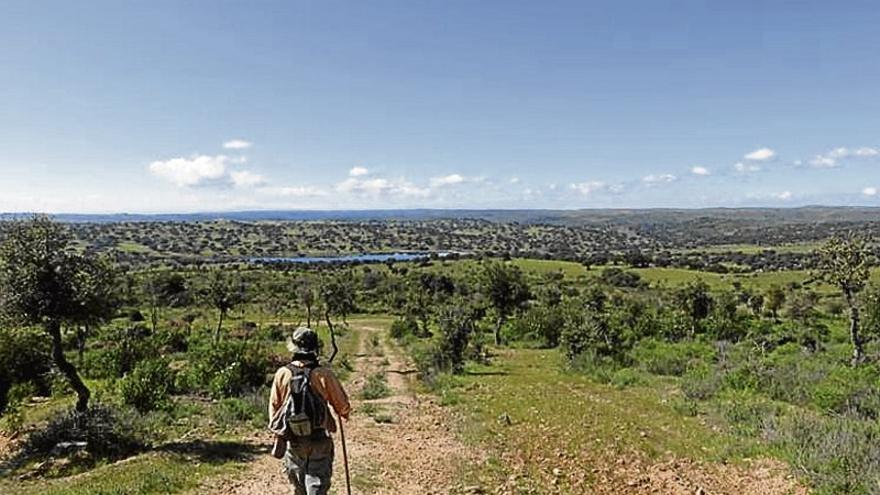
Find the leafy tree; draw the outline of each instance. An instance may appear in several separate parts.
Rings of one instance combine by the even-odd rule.
[[[696,334],[702,321],[709,316],[713,306],[713,299],[710,293],[708,285],[703,280],[698,280],[687,284],[676,292],[674,299],[679,308],[682,309],[689,318],[691,322],[691,333]]]
[[[500,262],[488,262],[484,266],[481,276],[482,288],[490,305],[494,310],[496,315],[495,332],[495,345],[502,345],[501,328],[512,313],[531,298],[531,294],[525,278],[518,267]]]
[[[437,368],[448,370],[454,373],[460,373],[464,370],[465,353],[469,343],[470,337],[474,334],[476,326],[475,312],[463,300],[458,303],[452,304],[443,307],[439,312],[438,320],[441,340],[434,357]]]
[[[308,277],[305,276],[297,278],[295,282],[295,295],[306,310],[307,322],[307,326],[311,328],[312,316],[312,311],[316,301],[316,295],[312,280]]]
[[[818,266],[815,273],[816,277],[834,286],[842,292],[847,305],[850,311],[850,336],[853,348],[852,365],[856,366],[864,361],[864,344],[860,329],[860,315],[857,296],[865,287],[870,274],[870,260],[871,256],[866,239],[851,236],[845,238],[837,237],[828,240],[818,251]]]
[[[765,307],[771,314],[774,320],[778,321],[778,314],[780,309],[782,309],[786,299],[786,294],[780,286],[774,284],[769,287],[763,299]]]
[[[212,273],[209,286],[206,293],[207,300],[214,308],[218,310],[219,316],[214,338],[215,343],[219,342],[221,336],[222,326],[227,315],[231,310],[245,301],[246,297],[246,287],[243,280],[238,277],[233,277],[220,270],[216,270]]]
[[[356,307],[355,302],[355,294],[351,276],[347,273],[342,273],[325,279],[322,284],[320,290],[321,301],[323,306],[324,316],[328,325],[332,327],[332,316],[337,316],[341,318],[343,323],[347,324],[347,315],[355,311]]]
[[[102,260],[83,256],[73,251],[69,232],[65,227],[44,216],[36,216],[28,220],[14,222],[7,227],[5,240],[0,246],[0,306],[4,317],[20,324],[41,326],[51,339],[53,360],[77,394],[76,410],[84,413],[88,408],[90,392],[74,366],[66,359],[62,342],[62,325],[94,324],[108,319],[115,310],[113,269]]]

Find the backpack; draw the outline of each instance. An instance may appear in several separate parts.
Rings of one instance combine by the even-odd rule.
[[[279,419],[280,423],[277,428],[287,440],[308,437],[323,430],[327,412],[327,407],[325,399],[315,392],[310,384],[311,374],[313,367],[299,367],[291,364],[286,367],[293,373],[290,381],[288,396]]]

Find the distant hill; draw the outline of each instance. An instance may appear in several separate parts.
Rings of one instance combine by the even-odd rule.
[[[513,209],[507,210],[429,209],[369,210],[282,210],[149,214],[58,214],[53,216],[60,221],[71,223],[168,222],[193,222],[222,220],[252,222],[261,221],[354,221],[411,220],[416,221],[465,218],[507,223],[512,222],[534,224],[538,223],[575,226],[604,224],[625,225],[675,224],[704,219],[714,219],[755,223],[766,222],[776,224],[828,222],[870,222],[880,220],[880,207],[839,207],[809,206],[794,208],[718,208],[696,209],[602,209],[556,210]],[[0,221],[22,216],[28,213],[0,213]]]

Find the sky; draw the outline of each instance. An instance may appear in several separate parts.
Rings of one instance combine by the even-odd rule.
[[[91,0],[87,2],[8,0],[0,3],[0,212],[140,213],[282,209],[461,208],[609,208],[836,205],[880,205],[880,5],[870,1],[573,1],[459,0],[281,1]]]

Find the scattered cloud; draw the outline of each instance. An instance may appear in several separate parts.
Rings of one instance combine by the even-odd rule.
[[[734,165],[735,170],[740,173],[750,173],[757,172],[762,170],[761,166],[751,163],[746,164],[741,162],[739,162]]]
[[[650,174],[642,178],[642,182],[649,184],[669,183],[673,182],[677,180],[677,176],[670,174]]]
[[[691,173],[695,175],[702,176],[707,176],[711,174],[711,173],[708,168],[701,166],[695,166],[691,168]]]
[[[512,184],[517,184],[520,182],[520,178],[518,177],[513,177],[508,181]]]
[[[808,162],[814,167],[821,168],[834,168],[838,166],[837,160],[829,156],[818,155]]]
[[[360,166],[356,166],[351,169],[350,168],[349,175],[351,177],[359,177],[364,176],[369,174],[369,170],[367,168]]]
[[[870,158],[880,155],[880,150],[869,147],[850,148],[840,147],[832,150],[824,154],[816,155],[809,163],[813,166],[819,168],[834,168],[840,165],[840,160],[851,158]]]
[[[233,171],[229,173],[230,179],[234,186],[243,188],[246,187],[255,187],[266,183],[265,178],[259,174],[244,170],[245,171]]]
[[[421,188],[404,179],[390,180],[382,178],[364,179],[360,179],[351,177],[335,185],[337,192],[358,194],[372,196],[395,196],[426,197],[430,195],[430,190],[426,188]]]
[[[763,147],[746,154],[744,157],[745,160],[754,161],[767,161],[771,160],[776,157],[776,152],[772,149],[765,147]]]
[[[465,181],[464,177],[458,174],[452,174],[446,176],[438,177],[434,177],[430,179],[430,185],[432,188],[448,186],[460,184]]]
[[[148,168],[151,173],[180,187],[195,186],[208,182],[220,180],[225,176],[228,157],[221,155],[214,156],[202,155],[198,155],[188,158],[177,158],[161,161],[155,161],[149,164]]]
[[[862,190],[862,194],[866,196],[876,196],[878,193],[878,188],[876,187],[866,187]]]
[[[785,201],[790,200],[793,196],[793,194],[789,191],[785,191],[772,195],[777,199]]]
[[[252,147],[253,143],[245,140],[239,139],[233,139],[227,141],[223,143],[223,148],[233,150],[240,150],[247,149]]]
[[[601,181],[586,181],[588,182],[575,183],[571,184],[571,188],[576,191],[585,196],[588,196],[595,192],[603,190],[607,187],[606,183]]]
[[[311,197],[326,196],[328,193],[324,190],[320,188],[312,186],[295,186],[291,187],[285,187],[267,188],[263,191],[270,194],[287,197]]]

